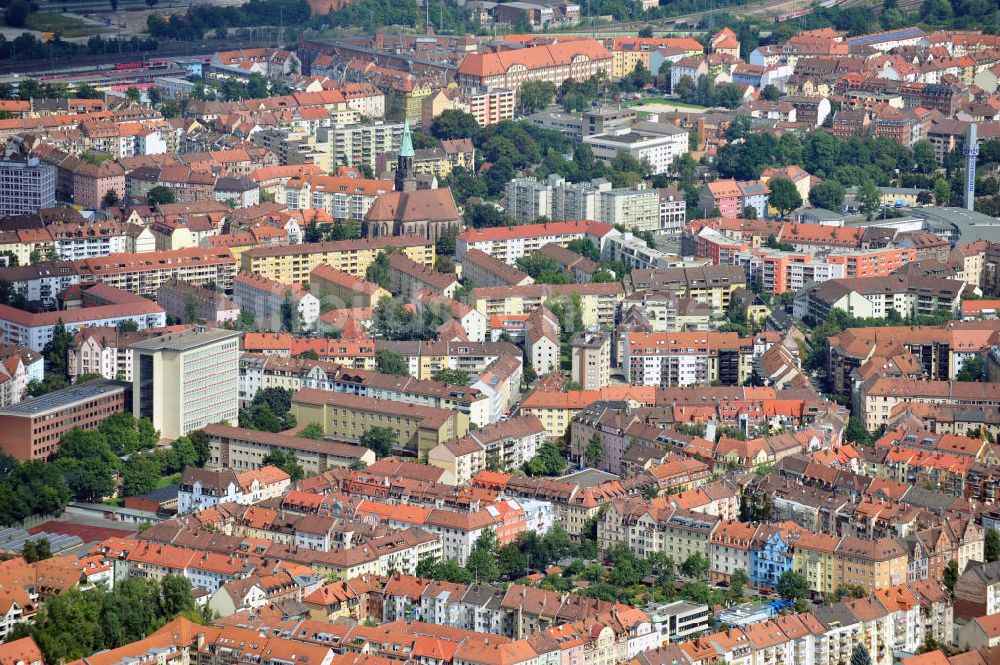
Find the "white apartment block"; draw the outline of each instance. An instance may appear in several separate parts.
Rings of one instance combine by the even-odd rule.
[[[596,220],[612,226],[621,225],[631,230],[660,232],[662,216],[660,194],[657,190],[647,189],[642,185],[631,188],[613,189],[610,182],[601,178],[590,182],[570,183],[557,174],[550,174],[544,182],[531,177],[515,178],[508,183],[506,192],[507,212],[518,224],[531,224],[541,217],[554,221]],[[674,223],[671,216],[671,229]]]
[[[601,253],[602,259],[612,262],[621,261],[631,270],[640,270],[673,267],[680,257],[673,254],[668,254],[657,249],[649,247],[645,240],[638,238],[629,232],[624,233],[616,232],[608,235],[605,242]]]
[[[318,299],[298,285],[286,285],[278,281],[250,273],[239,273],[234,279],[233,295],[232,299],[242,312],[250,312],[258,326],[263,330],[280,331],[285,325],[282,308],[288,303],[296,309],[299,328],[310,329],[314,327],[320,313],[320,303]]]
[[[639,123],[636,127],[615,129],[609,132],[584,137],[583,142],[592,147],[595,157],[609,163],[622,151],[640,161],[648,160],[654,174],[666,173],[675,159],[689,151],[689,136],[687,131],[666,123]],[[656,132],[640,129],[638,125],[653,125],[658,128]]]
[[[377,122],[369,124],[337,125],[320,129],[317,133],[317,142],[328,143],[332,164],[339,165],[359,166],[367,163],[374,171],[377,156],[382,153],[399,151],[403,130],[403,123],[391,123]]]
[[[531,254],[547,244],[554,243],[564,247],[572,240],[580,238],[590,238],[598,248],[602,247],[609,234],[616,233],[613,228],[601,222],[584,219],[578,219],[573,221],[566,221],[518,225],[507,227],[469,229],[458,235],[456,242],[456,260],[461,261],[463,255],[470,249],[477,249],[509,265],[514,265],[517,259]]]
[[[33,213],[42,208],[55,207],[56,170],[54,166],[41,162],[36,158],[29,158],[25,161],[5,160],[0,161],[0,216],[8,216]]]

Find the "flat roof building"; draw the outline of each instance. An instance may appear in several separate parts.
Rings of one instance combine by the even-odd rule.
[[[212,423],[223,421],[237,422],[239,407],[239,348],[240,332],[199,327],[192,330],[168,334],[134,344],[130,347],[134,353],[132,410],[137,417],[150,419],[163,438],[171,440]]]
[[[103,380],[97,380],[59,390],[0,409],[0,451],[22,461],[48,459],[56,454],[61,437],[76,426],[89,431],[96,429],[101,422],[114,413],[123,412],[126,408],[127,384]]]

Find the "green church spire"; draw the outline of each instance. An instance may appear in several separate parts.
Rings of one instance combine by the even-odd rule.
[[[412,143],[411,133],[409,124],[408,121],[404,121],[404,125],[399,154],[402,157],[414,157],[414,151]]]

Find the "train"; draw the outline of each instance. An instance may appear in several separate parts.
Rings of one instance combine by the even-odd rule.
[[[775,23],[779,23],[803,17],[813,13],[816,9],[816,7],[810,7],[805,9],[782,15],[775,16]],[[844,3],[847,0],[825,0],[819,2],[817,6],[825,9],[834,7]]]

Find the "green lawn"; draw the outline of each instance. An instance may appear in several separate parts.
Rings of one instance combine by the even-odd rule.
[[[642,106],[650,104],[668,104],[674,106],[702,110],[708,107],[706,107],[668,98],[645,98],[643,99],[630,101],[627,105],[634,106]]]
[[[156,485],[156,489],[161,489],[171,485],[179,482],[183,474],[179,472],[177,473],[163,477],[158,481]]]
[[[77,17],[56,13],[34,13],[27,16],[27,27],[42,32],[49,32],[56,33],[66,38],[90,36],[99,33],[101,29],[88,23]]]

